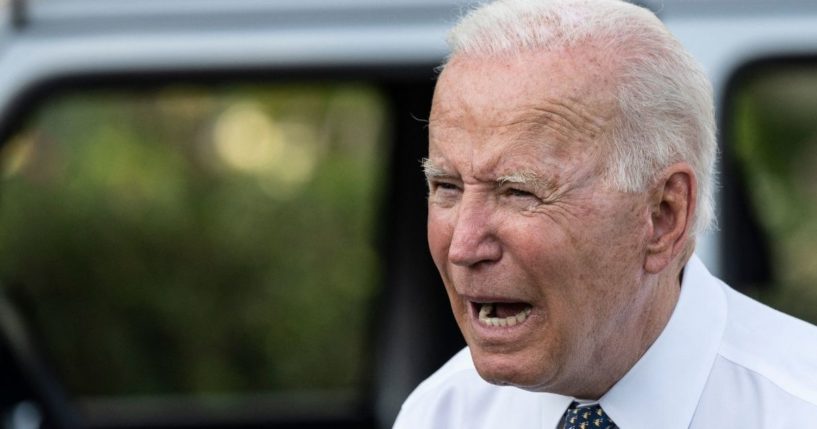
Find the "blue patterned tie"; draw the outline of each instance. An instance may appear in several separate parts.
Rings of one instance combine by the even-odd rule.
[[[606,414],[598,404],[585,406],[580,406],[575,400],[565,412],[563,429],[619,429]]]

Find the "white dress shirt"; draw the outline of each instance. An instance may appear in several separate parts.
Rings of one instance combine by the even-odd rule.
[[[698,258],[694,255],[685,268],[680,298],[666,327],[640,360],[598,402],[620,429],[683,429],[738,428],[742,429],[795,428],[817,428],[817,328],[765,306],[735,291],[710,274]],[[395,424],[394,429],[512,428],[517,429],[555,429],[573,398],[551,393],[534,393],[511,387],[498,387],[482,380],[475,369],[468,350],[464,349],[418,387],[405,402]]]

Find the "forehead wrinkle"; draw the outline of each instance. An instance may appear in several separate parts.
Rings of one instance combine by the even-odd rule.
[[[453,140],[439,139],[444,146],[459,146],[461,150],[456,150],[465,168],[461,173],[472,176],[480,181],[495,182],[503,171],[513,171],[517,173],[504,175],[518,179],[526,178],[530,180],[541,177],[537,170],[551,162],[559,163],[562,146],[552,139],[547,138],[540,132],[532,132],[527,128],[541,129],[541,124],[529,123],[522,126],[513,125],[488,128],[482,132],[472,131],[469,127],[453,126],[450,128],[465,132],[461,135],[455,135]],[[446,169],[447,160],[444,156],[441,160],[423,160],[423,168],[430,176],[445,177],[460,176]],[[523,167],[532,159],[537,160],[536,165],[516,171],[515,167],[509,170],[505,167],[512,167],[509,163],[514,164],[518,167]],[[462,143],[453,143],[453,141],[462,141]],[[520,160],[523,164],[519,165]]]
[[[501,175],[497,178],[497,182],[501,185],[509,183],[520,184],[531,184],[539,179],[539,175],[531,171],[527,170],[521,170],[523,171],[511,172]]]
[[[510,128],[521,128],[519,132],[521,137],[531,138],[539,137],[548,130],[552,131],[564,137],[575,139],[576,135],[583,136],[592,141],[604,132],[605,126],[610,119],[605,116],[591,114],[578,106],[572,106],[568,103],[556,100],[546,100],[539,105],[526,108],[523,113],[512,119],[506,126]]]

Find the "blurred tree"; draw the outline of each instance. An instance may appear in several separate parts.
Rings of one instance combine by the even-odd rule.
[[[733,147],[736,157],[741,164],[753,207],[764,230],[770,237],[771,252],[776,275],[775,284],[770,287],[759,287],[753,292],[759,299],[789,314],[817,323],[817,256],[813,244],[817,239],[817,166],[817,68],[809,66],[787,66],[776,64],[759,70],[744,80],[737,92],[732,124],[734,138]]]
[[[0,215],[0,281],[25,312],[70,391],[78,395],[93,396],[169,393],[219,393],[297,389],[355,389],[365,382],[368,369],[368,325],[382,263],[374,244],[384,176],[383,103],[375,89],[355,84],[294,85],[182,86],[135,91],[105,90],[65,94],[49,101],[3,149]]]

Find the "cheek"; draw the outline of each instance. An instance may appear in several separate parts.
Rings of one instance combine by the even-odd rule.
[[[598,315],[601,323],[605,320],[611,321],[621,317],[621,312],[635,299],[635,295],[638,291],[636,286],[640,284],[644,256],[644,226],[635,217],[626,217],[615,218],[611,224],[617,227],[595,231],[592,239],[582,254],[586,255],[583,266],[587,269],[583,272],[584,282],[589,287],[586,292],[588,308],[592,306],[594,313]]]
[[[544,221],[540,218],[518,223],[514,231],[505,230],[506,239],[514,241],[507,246],[513,249],[514,257],[519,267],[526,272],[528,280],[535,285],[544,305],[553,317],[551,322],[562,325],[579,325],[585,320],[593,317],[580,318],[576,317],[588,310],[593,311],[602,308],[609,297],[609,280],[615,276],[610,265],[619,257],[609,254],[618,243],[612,241],[599,230],[592,228],[593,223],[585,219],[571,217],[572,223],[562,224],[559,217],[549,217]]]
[[[429,211],[427,225],[427,238],[430,252],[435,263],[442,274],[445,264],[452,235],[452,228],[447,220],[439,210],[429,206]]]
[[[528,272],[530,282],[546,281],[548,288],[555,288],[565,278],[569,278],[575,271],[571,265],[576,262],[575,248],[564,228],[547,218],[537,217],[518,217],[502,222],[498,235],[503,244],[503,248],[519,269]]]
[[[465,329],[465,322],[464,318],[467,312],[465,305],[457,295],[449,279],[449,275],[447,269],[447,263],[448,252],[453,230],[449,223],[439,210],[429,206],[429,213],[427,223],[427,237],[430,253],[442,279],[447,293],[454,317],[461,329]]]

